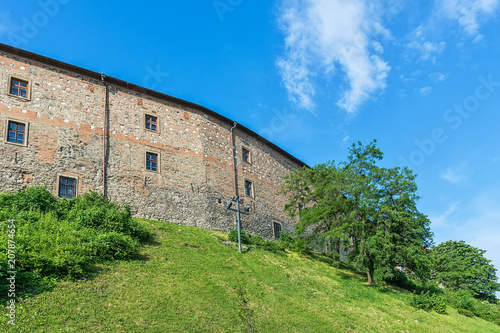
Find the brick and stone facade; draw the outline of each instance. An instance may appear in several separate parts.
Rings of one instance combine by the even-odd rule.
[[[104,192],[107,197],[116,202],[130,205],[135,216],[161,220],[213,230],[228,231],[235,227],[235,213],[225,209],[225,201],[234,193],[234,171],[231,131],[234,122],[204,107],[110,77],[101,78],[101,74],[8,46],[0,43],[0,134],[0,192],[19,190],[31,185],[44,185],[57,196],[62,176],[76,180],[76,193],[90,191]],[[244,126],[237,125],[234,132],[237,161],[237,178],[239,194],[251,208],[251,214],[242,218],[244,229],[267,238],[273,238],[273,223],[280,223],[284,231],[292,231],[293,225],[283,213],[285,198],[278,192],[281,181],[290,171],[305,165],[300,161]],[[16,142],[9,142],[9,124],[24,125],[25,135]],[[11,92],[12,79],[28,83],[26,96],[16,96]],[[157,171],[146,169],[146,153],[158,158]],[[146,129],[146,116],[156,121],[156,130]],[[246,196],[245,185],[252,185],[252,196]],[[242,159],[243,150],[249,157],[249,163]]]

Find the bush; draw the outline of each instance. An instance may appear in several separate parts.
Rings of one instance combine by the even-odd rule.
[[[421,309],[428,311],[433,310],[440,314],[446,314],[446,305],[444,297],[435,293],[431,293],[428,291],[418,294],[414,293],[411,301],[411,305],[416,308]]]
[[[101,260],[121,260],[130,259],[137,251],[139,247],[139,243],[130,236],[121,234],[116,232],[107,233],[99,234],[94,244],[94,248],[96,257]]]
[[[91,273],[91,266],[94,262],[106,260],[119,260],[131,258],[139,249],[139,242],[149,238],[150,234],[145,227],[132,219],[129,207],[122,208],[95,193],[88,193],[76,198],[58,200],[44,188],[33,187],[14,193],[0,194],[0,278],[5,280],[9,256],[7,251],[9,230],[8,220],[14,220],[15,232],[15,267],[17,272],[16,281],[23,291],[41,291],[53,285],[57,279],[68,277],[76,278]],[[6,297],[5,284],[0,286],[0,299]]]
[[[52,210],[58,200],[44,187],[29,187],[27,189],[11,193],[0,194],[0,209],[4,210],[8,210],[16,212],[23,211],[37,211],[46,212]]]
[[[145,227],[141,225],[131,217],[130,207],[126,206],[120,210],[117,204],[111,202],[95,192],[84,194],[73,202],[63,202],[58,206],[60,215],[66,215],[67,219],[75,221],[80,227],[93,229],[100,233],[116,232],[128,235],[139,241],[145,241],[151,236]]]
[[[240,235],[241,239],[241,243],[246,245],[250,244],[250,235],[246,233],[242,229]],[[236,230],[231,230],[228,237],[230,241],[235,242],[233,243],[238,243],[238,231]]]
[[[456,311],[460,314],[468,317],[473,317],[475,316],[473,312],[469,310],[460,308]]]

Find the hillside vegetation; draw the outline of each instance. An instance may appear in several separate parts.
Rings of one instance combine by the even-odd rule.
[[[244,248],[244,253],[240,254],[234,244],[227,240],[227,234],[160,222],[140,220],[154,236],[140,248],[139,253],[129,260],[95,264],[93,277],[58,282],[52,290],[17,301],[16,327],[9,325],[7,315],[0,316],[0,331],[7,332],[316,332],[500,332],[499,326],[478,318],[467,318],[448,306],[446,315],[419,310],[409,305],[413,295],[393,287],[375,287],[366,285],[366,275],[358,275],[346,269],[338,269],[332,266],[328,258],[320,255],[302,256],[295,253],[270,252],[256,247]],[[2,305],[2,313],[8,310]]]

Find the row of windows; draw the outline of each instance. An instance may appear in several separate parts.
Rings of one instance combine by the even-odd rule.
[[[26,143],[27,123],[11,120],[7,120],[7,142],[23,145],[27,144]],[[146,152],[145,163],[145,169],[149,171],[159,172],[159,154],[152,152]],[[248,196],[253,197],[253,184],[250,180],[245,180],[245,194]]]
[[[24,98],[29,99],[29,81],[20,79],[16,77],[11,76],[9,80],[9,91],[10,95],[16,96]],[[25,144],[25,124],[12,122],[9,125],[8,141],[11,142],[21,144]],[[144,128],[151,131],[158,132],[159,126],[158,128],[159,121],[158,117],[150,114],[144,114]],[[242,160],[247,163],[251,163],[251,156],[250,151],[246,148],[242,148]],[[151,166],[152,169],[147,170],[154,170],[155,167]]]

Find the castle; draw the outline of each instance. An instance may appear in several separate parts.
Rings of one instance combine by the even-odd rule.
[[[242,219],[242,229],[269,239],[279,237],[278,230],[293,231],[293,222],[282,212],[287,199],[278,191],[282,180],[290,171],[304,167],[304,163],[249,129],[205,107],[89,70],[6,45],[0,44],[1,79],[0,84],[0,110],[2,133],[0,144],[0,192],[19,190],[31,185],[43,185],[58,197],[72,197],[88,191],[101,192],[112,201],[129,205],[135,216],[227,232],[235,227],[235,214],[225,209],[226,200],[237,193],[250,208],[250,214]]]

